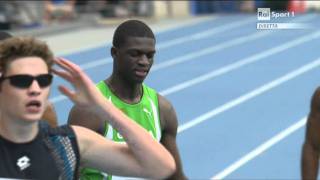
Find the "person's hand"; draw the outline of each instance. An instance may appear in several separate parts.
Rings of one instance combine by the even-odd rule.
[[[103,98],[100,97],[100,94],[94,84],[87,75],[83,72],[79,66],[65,59],[61,58],[57,58],[54,60],[56,64],[60,66],[63,70],[52,69],[52,72],[68,81],[73,85],[74,89],[74,91],[71,90],[64,86],[60,85],[59,88],[60,91],[67,96],[77,105],[81,107],[91,108],[95,108],[99,106],[99,104]]]

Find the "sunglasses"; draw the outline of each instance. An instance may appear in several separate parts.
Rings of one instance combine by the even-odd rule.
[[[11,76],[3,77],[0,78],[0,82],[1,82],[6,79],[9,79],[11,85],[15,87],[23,89],[26,88],[30,87],[34,80],[36,80],[40,87],[43,88],[47,87],[51,84],[53,76],[50,74],[42,74],[37,76],[33,76],[24,74],[18,74],[20,75],[15,75]]]

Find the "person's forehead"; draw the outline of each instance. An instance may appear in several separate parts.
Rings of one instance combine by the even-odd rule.
[[[46,73],[48,72],[48,68],[44,60],[39,57],[20,57],[22,58],[18,58],[10,62],[7,67],[7,73],[10,74],[14,74],[18,73],[18,74],[22,73],[29,74],[35,74]]]
[[[147,37],[128,37],[125,42],[124,46],[147,46],[154,47],[155,45],[155,40],[153,38]]]

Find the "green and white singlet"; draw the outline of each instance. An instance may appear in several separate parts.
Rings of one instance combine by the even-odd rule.
[[[153,89],[143,84],[143,95],[139,103],[133,104],[129,104],[124,102],[115,95],[114,95],[110,89],[104,81],[100,81],[97,85],[97,87],[103,95],[119,109],[123,112],[129,117],[136,122],[146,129],[154,138],[160,141],[161,137],[161,130],[160,121],[157,92]],[[124,178],[113,176],[107,174],[93,169],[86,168],[81,171],[81,180],[99,180],[106,179],[110,180],[111,179],[115,180],[120,179],[127,179],[129,178]],[[122,143],[124,140],[120,133],[116,130],[112,128],[109,124],[105,123],[104,134],[105,137],[116,142]],[[109,154],[106,152],[106,156]]]

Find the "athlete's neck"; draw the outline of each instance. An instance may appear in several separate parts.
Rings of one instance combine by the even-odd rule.
[[[12,142],[17,143],[23,143],[32,141],[37,135],[39,130],[38,127],[38,122],[25,122],[21,120],[17,120],[7,119],[3,117],[2,117],[0,121],[0,135],[4,138]]]
[[[142,85],[142,83],[129,83],[125,81],[118,78],[116,78],[113,76],[111,76],[111,77],[105,80],[105,82],[114,94],[119,98],[127,103],[132,104],[138,103],[141,99],[143,94]]]

